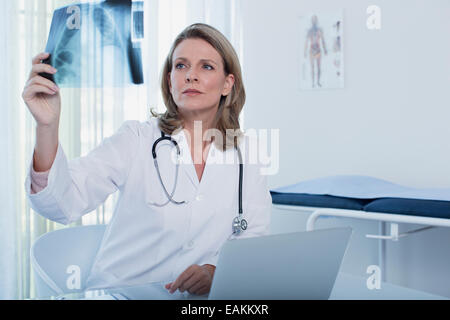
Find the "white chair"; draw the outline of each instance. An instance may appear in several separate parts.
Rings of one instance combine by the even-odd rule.
[[[86,281],[97,253],[106,228],[104,225],[96,225],[62,229],[45,234],[35,241],[31,249],[31,265],[34,273],[36,292],[38,297],[48,297],[71,293],[82,292],[85,287]],[[68,285],[68,281],[73,273],[80,270],[80,289],[71,289],[72,286]]]

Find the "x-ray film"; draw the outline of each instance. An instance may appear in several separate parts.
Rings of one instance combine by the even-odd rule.
[[[55,10],[53,17],[46,49],[50,56],[44,63],[48,63],[59,71],[54,75],[42,74],[47,78],[55,82],[58,86],[75,88],[88,87],[120,87],[132,84],[140,84],[144,83],[142,65],[141,43],[144,37],[143,20],[143,1],[119,0],[107,0],[85,3],[75,4]]]

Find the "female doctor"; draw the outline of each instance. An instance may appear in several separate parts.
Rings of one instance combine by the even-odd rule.
[[[86,288],[91,289],[135,285],[153,282],[162,282],[170,293],[178,291],[199,295],[207,294],[210,290],[221,246],[228,240],[267,234],[270,221],[271,200],[266,177],[260,173],[260,165],[247,162],[246,140],[241,133],[237,138],[226,136],[227,131],[239,132],[239,115],[246,100],[239,61],[231,44],[219,31],[205,24],[194,24],[185,29],[176,39],[165,62],[161,84],[164,100],[167,110],[164,114],[154,114],[148,122],[128,121],[112,137],[108,138],[86,156],[68,161],[59,140],[58,132],[61,104],[59,89],[54,83],[40,76],[42,72],[54,74],[58,71],[40,61],[48,57],[44,52],[33,59],[31,73],[22,96],[37,123],[35,148],[26,187],[32,208],[46,218],[64,224],[70,224],[98,207],[114,192],[121,191],[112,219],[108,225],[99,250],[86,282]],[[241,180],[241,198],[238,192]]]

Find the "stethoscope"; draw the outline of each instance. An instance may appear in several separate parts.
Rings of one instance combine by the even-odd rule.
[[[164,207],[170,202],[177,205],[187,204],[187,201],[177,201],[173,199],[177,184],[180,159],[181,152],[177,142],[163,132],[161,132],[161,138],[157,139],[154,143],[152,149],[152,154],[154,163],[158,176],[160,183],[167,198],[166,202],[161,204],[155,203],[149,203],[152,205],[159,207]],[[168,192],[163,182],[160,172],[157,160],[156,148],[159,143],[166,140],[169,141],[176,147],[177,153],[176,171],[175,178],[174,186],[171,193]],[[239,147],[237,145],[236,148],[239,159],[239,195],[238,193],[239,201],[239,209],[238,216],[233,219],[232,228],[234,234],[239,234],[247,229],[248,225],[247,221],[243,218],[242,199],[243,166],[242,155]]]

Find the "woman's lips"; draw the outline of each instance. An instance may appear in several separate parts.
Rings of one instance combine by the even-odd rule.
[[[182,94],[189,96],[196,96],[202,94],[201,92],[194,90],[190,90],[186,91]]]

